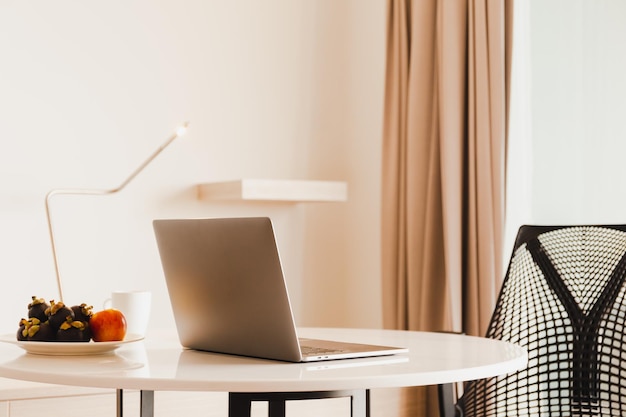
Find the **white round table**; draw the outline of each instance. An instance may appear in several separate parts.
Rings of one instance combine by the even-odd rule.
[[[368,415],[368,389],[444,384],[477,379],[510,373],[526,366],[527,356],[525,349],[508,343],[489,339],[454,334],[384,330],[299,328],[302,337],[408,347],[409,353],[376,358],[339,360],[311,363],[291,363],[182,349],[175,335],[149,336],[143,341],[126,344],[110,354],[79,356],[54,356],[25,353],[21,348],[8,344],[0,345],[0,376],[8,378],[37,382],[89,387],[113,388],[118,390],[118,414],[121,414],[122,389],[134,389],[142,391],[142,417],[153,415],[153,391],[209,391],[230,392],[230,416],[244,415],[250,401],[261,400],[270,401],[270,416],[284,415],[284,400],[305,398],[321,398],[349,395],[353,397],[353,415]]]

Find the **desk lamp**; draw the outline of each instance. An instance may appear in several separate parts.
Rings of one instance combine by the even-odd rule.
[[[142,171],[168,146],[177,138],[182,136],[186,133],[189,122],[187,122],[178,127],[174,133],[153,153],[121,183],[118,187],[110,189],[54,189],[48,192],[45,199],[45,205],[50,239],[59,295],[59,300],[63,301],[63,293],[59,270],[54,234],[50,211],[50,202],[53,196],[62,194],[69,195],[107,195],[117,193],[123,189]]]

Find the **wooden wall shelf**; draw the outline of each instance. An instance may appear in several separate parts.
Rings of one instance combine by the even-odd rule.
[[[288,180],[246,179],[239,180],[198,184],[198,198],[202,200],[226,200],[299,202],[347,202],[347,186],[346,182],[332,181]]]

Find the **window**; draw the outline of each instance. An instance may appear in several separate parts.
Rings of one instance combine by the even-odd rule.
[[[507,262],[517,228],[523,223],[546,224],[610,223],[626,223],[626,75],[626,54],[623,46],[626,39],[626,2],[622,0],[530,0],[516,2],[510,112],[507,192],[507,234],[505,252]]]

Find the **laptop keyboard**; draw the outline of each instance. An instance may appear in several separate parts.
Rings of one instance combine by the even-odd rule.
[[[346,350],[338,349],[334,349],[316,346],[301,345],[301,351],[304,356],[314,356],[334,354],[338,354],[347,352]]]

